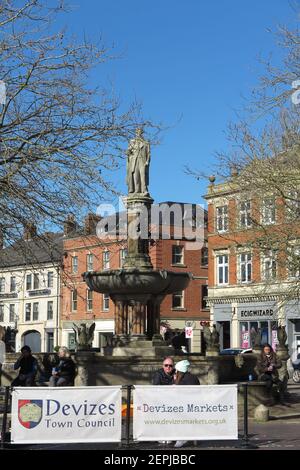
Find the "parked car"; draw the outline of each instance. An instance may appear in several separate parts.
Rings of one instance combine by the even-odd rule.
[[[292,362],[292,359],[290,358],[288,359],[287,364],[287,368],[289,376],[295,383],[299,383],[300,381],[300,354],[298,354],[296,361]]]
[[[241,354],[252,353],[252,349],[250,348],[229,348],[225,349],[224,348],[221,352],[220,350],[220,355],[234,355]]]

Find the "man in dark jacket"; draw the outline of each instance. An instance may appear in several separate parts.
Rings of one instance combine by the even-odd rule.
[[[14,366],[14,370],[20,369],[18,377],[14,379],[11,385],[12,387],[21,386],[33,386],[34,384],[35,378],[37,371],[38,364],[36,359],[31,355],[31,351],[30,347],[25,345],[21,349],[21,355],[19,359],[15,362]]]
[[[155,385],[173,385],[174,383],[174,362],[172,358],[170,357],[165,357],[163,361],[163,368],[162,368],[155,372],[153,377],[152,384]],[[159,441],[159,443],[164,444],[169,444],[173,441]]]
[[[152,382],[153,385],[170,385],[174,384],[174,362],[172,358],[170,357],[166,357],[163,361],[163,368],[162,368],[155,372]]]

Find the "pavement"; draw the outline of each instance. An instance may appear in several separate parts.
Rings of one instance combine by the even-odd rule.
[[[174,443],[167,445],[156,442],[131,442],[128,447],[125,441],[121,445],[110,443],[65,444],[5,445],[7,450],[70,450],[107,450],[128,451],[132,450],[137,451],[146,451],[155,450],[164,453],[205,450],[235,450],[240,449],[273,450],[300,450],[300,385],[289,384],[288,387],[289,396],[285,405],[276,405],[269,408],[270,412],[270,421],[263,423],[257,423],[253,418],[249,418],[248,425],[248,440],[243,439],[243,420],[239,419],[239,440],[229,441],[206,441],[188,442],[185,446],[180,449],[174,449]],[[1,424],[1,415],[0,417],[0,426]]]

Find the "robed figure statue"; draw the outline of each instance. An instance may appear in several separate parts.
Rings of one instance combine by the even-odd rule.
[[[150,143],[143,138],[143,131],[139,127],[136,131],[136,135],[134,139],[130,140],[128,150],[126,151],[127,157],[127,176],[126,180],[129,194],[139,194],[148,195],[149,174],[150,152]]]

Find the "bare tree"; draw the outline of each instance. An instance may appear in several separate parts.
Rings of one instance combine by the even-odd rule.
[[[56,21],[61,12],[65,14],[67,10],[59,0],[54,8],[48,8],[48,2],[41,0],[28,0],[21,6],[17,0],[2,0],[0,7],[0,51],[1,55],[0,78],[6,89],[6,99],[0,105],[0,221],[8,242],[13,244],[28,223],[37,225],[45,230],[51,230],[57,224],[61,225],[67,214],[81,215],[93,209],[109,194],[114,194],[113,184],[109,181],[109,172],[118,169],[125,145],[137,126],[155,127],[141,119],[138,105],[134,104],[125,112],[121,112],[118,99],[100,87],[94,89],[88,86],[89,71],[96,66],[110,59],[109,51],[103,46],[84,40],[81,44],[69,38],[65,31],[55,32]]]
[[[278,27],[279,47],[283,47],[284,55],[281,65],[274,65],[271,60],[265,61],[265,71],[251,97],[243,110],[243,119],[228,126],[229,151],[216,153],[217,163],[210,169],[220,183],[210,185],[211,194],[218,192],[222,185],[231,198],[236,199],[237,203],[229,214],[229,218],[235,221],[229,234],[223,233],[222,236],[227,239],[231,247],[246,246],[258,253],[273,253],[276,259],[277,279],[284,281],[288,278],[293,280],[286,287],[286,297],[291,298],[300,297],[300,228],[299,224],[300,210],[300,138],[299,134],[300,114],[300,32],[298,28],[290,30],[285,27]],[[251,205],[249,225],[241,227],[239,217],[239,209],[247,200]],[[186,168],[187,173],[198,179],[209,176],[196,169]],[[274,281],[270,278],[270,283],[265,279],[265,288]],[[241,228],[246,230],[241,240]]]

